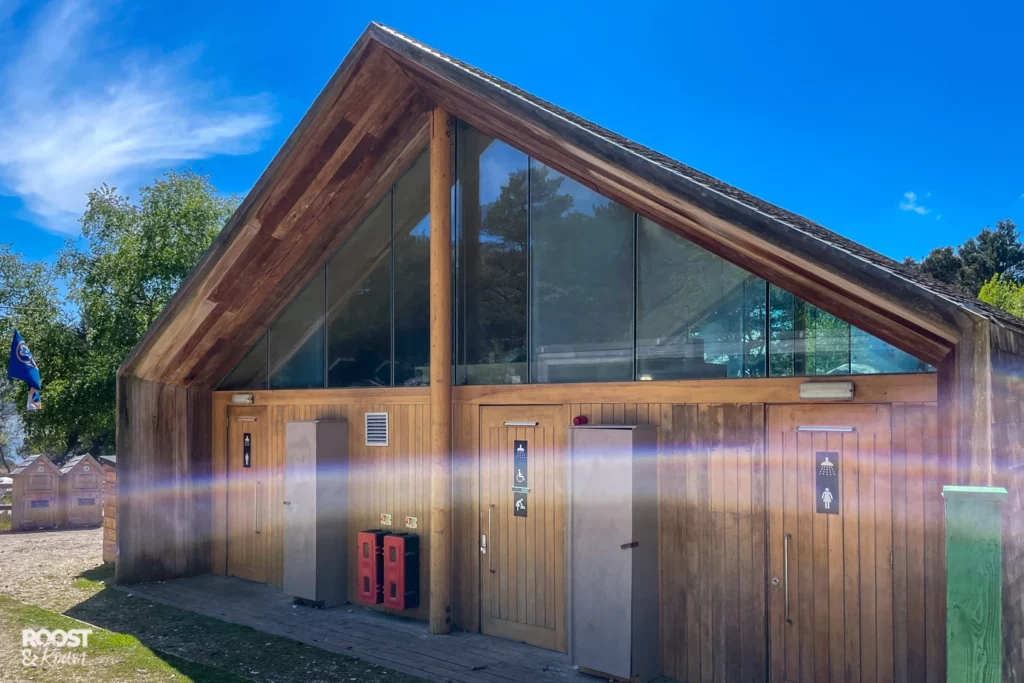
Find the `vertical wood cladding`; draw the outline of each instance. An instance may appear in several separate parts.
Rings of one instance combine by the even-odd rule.
[[[286,422],[296,420],[347,420],[349,424],[348,462],[349,492],[349,539],[355,539],[357,531],[381,527],[381,513],[391,514],[393,531],[409,531],[420,535],[420,607],[400,613],[418,619],[427,619],[429,605],[430,505],[429,454],[429,405],[407,403],[317,403],[298,401],[291,404],[274,404],[267,407],[267,489],[263,530],[266,546],[266,574],[268,586],[283,588],[283,508]],[[221,401],[215,410],[220,436],[214,438],[214,477],[216,494],[214,504],[214,572],[226,573],[225,539],[230,536],[224,498],[226,455],[224,419],[225,404]],[[386,448],[365,446],[365,412],[389,412],[389,444]],[[356,553],[349,552],[349,596],[357,594]],[[406,516],[417,518],[417,529],[406,529]],[[381,611],[393,611],[380,606]]]
[[[157,580],[203,573],[210,570],[210,491],[209,487],[211,410],[210,393],[130,378],[120,377],[118,381],[117,451],[118,455],[117,499],[118,503],[117,540],[119,550],[116,569],[117,583]]]
[[[1004,330],[992,329],[992,398],[993,414],[992,437],[993,458],[999,474],[995,484],[1007,487],[1009,495],[1003,507],[1003,622],[1004,658],[1003,679],[1010,683],[1024,683],[1024,339]]]

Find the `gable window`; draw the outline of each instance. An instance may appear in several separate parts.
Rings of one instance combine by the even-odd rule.
[[[391,341],[391,197],[389,192],[331,259],[327,267],[327,386],[332,387],[390,386],[392,382]]]
[[[498,384],[742,378],[932,372],[935,368],[740,268],[669,229],[635,213],[563,174],[461,121],[455,128],[453,207],[453,354],[457,384]],[[424,150],[217,388],[224,390],[428,385],[430,380],[429,335],[429,153]]]
[[[531,382],[560,382],[628,381],[633,378],[633,264],[634,214],[555,170],[530,160],[530,268]]]

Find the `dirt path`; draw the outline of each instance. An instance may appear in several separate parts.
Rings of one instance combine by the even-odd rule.
[[[22,602],[61,612],[79,603],[94,591],[88,587],[76,587],[76,577],[102,564],[102,528],[68,530],[0,533],[0,592]]]

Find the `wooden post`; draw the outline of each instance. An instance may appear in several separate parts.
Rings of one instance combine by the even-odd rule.
[[[452,490],[452,371],[451,210],[452,152],[448,113],[441,109],[431,111],[430,130],[430,402],[431,428],[431,509],[429,625],[431,634],[450,633],[452,621],[452,536],[451,532]]]
[[[987,487],[944,486],[945,507],[947,592],[947,682],[952,683],[997,683],[1001,680],[1003,655],[1002,644],[1002,590],[1001,504],[1007,497],[1007,489]]]

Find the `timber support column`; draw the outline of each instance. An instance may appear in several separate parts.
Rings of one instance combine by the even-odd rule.
[[[946,679],[951,683],[999,683],[1002,679],[1003,652],[1002,609],[1002,554],[1001,507],[1008,494],[1005,488],[958,486],[944,486],[942,494],[945,500],[947,595],[947,666]]]
[[[451,239],[452,136],[447,112],[438,108],[430,113],[430,403],[431,429],[431,487],[429,613],[429,631],[436,634],[449,634],[452,624],[452,446],[452,274]]]

